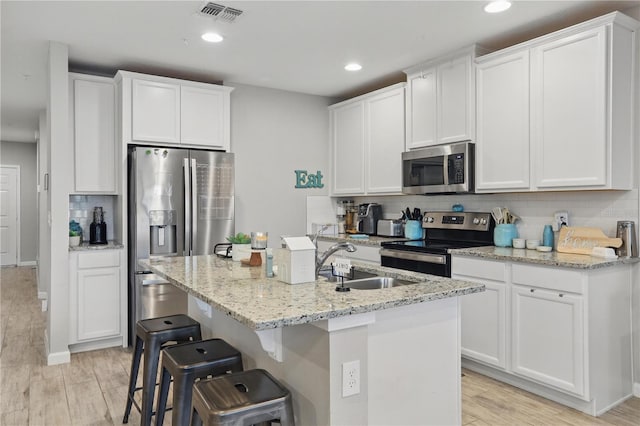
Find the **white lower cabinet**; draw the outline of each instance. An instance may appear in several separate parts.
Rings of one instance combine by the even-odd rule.
[[[595,416],[601,414],[632,395],[631,322],[631,265],[625,264],[595,269],[577,269],[466,257],[453,254],[452,259],[452,278],[485,283],[485,292],[461,297],[461,339],[463,366],[517,386]]]
[[[125,266],[123,250],[117,249],[111,250],[106,249],[92,252],[71,252],[70,257],[70,332],[69,340],[72,352],[122,345],[126,347],[126,320],[126,302],[127,298],[124,272]]]
[[[583,319],[583,297],[545,289],[532,288],[515,285],[512,288],[512,342],[511,346],[512,358],[512,372],[584,397],[585,372],[584,367],[585,349],[583,335],[585,327]]]

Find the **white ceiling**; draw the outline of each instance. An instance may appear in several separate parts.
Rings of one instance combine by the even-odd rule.
[[[1,26],[1,140],[31,142],[38,127],[38,113],[46,107],[47,61],[48,41],[57,41],[69,45],[70,68],[77,70],[91,70],[109,75],[120,69],[212,82],[234,82],[338,98],[362,92],[402,78],[401,70],[433,57],[475,43],[496,49],[614,10],[623,10],[640,5],[640,1],[514,1],[512,8],[503,14],[490,15],[483,12],[483,1],[215,1],[244,11],[234,23],[216,21],[198,13],[205,1],[4,1],[0,2]],[[205,28],[216,30],[226,38],[221,44],[207,44],[198,37]],[[363,64],[363,71],[355,73],[344,72],[343,67],[350,60]]]

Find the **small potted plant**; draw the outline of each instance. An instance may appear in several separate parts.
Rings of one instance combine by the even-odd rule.
[[[79,232],[74,230],[70,230],[69,233],[69,245],[73,247],[78,246],[80,243],[80,236]]]
[[[249,235],[242,233],[238,233],[233,236],[227,237],[227,241],[229,241],[232,245],[232,257],[233,261],[239,261],[242,259],[248,259],[251,254],[251,238]]]

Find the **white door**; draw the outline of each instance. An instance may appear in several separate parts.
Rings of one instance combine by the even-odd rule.
[[[333,194],[341,195],[365,194],[364,179],[364,101],[349,104],[334,109],[331,114],[332,124],[333,171]]]
[[[0,169],[0,265],[17,265],[18,236],[19,222],[18,214],[19,208],[19,167],[15,166],[2,166]]]
[[[133,80],[132,85],[132,139],[138,141],[180,143],[180,86],[151,81],[139,80]]]
[[[470,55],[466,55],[438,66],[437,71],[437,143],[449,143],[473,139],[472,130],[473,123],[472,110],[473,101],[472,96],[472,64]]]
[[[476,65],[477,99],[476,179],[476,188],[480,191],[511,190],[529,190],[530,184],[529,73],[529,52],[525,51],[502,57]]]
[[[539,188],[565,188],[585,186],[603,186],[607,184],[606,164],[610,151],[606,118],[611,112],[607,110],[607,96],[612,96],[607,91],[607,54],[608,44],[606,27],[599,28],[542,45],[532,50],[532,85],[531,90],[533,114],[532,119],[532,143],[536,150],[535,184]]]
[[[366,186],[366,194],[383,193],[400,193],[402,184],[402,161],[401,157],[405,144],[404,87],[377,95],[366,102],[367,125],[366,138],[367,143]]]
[[[437,119],[436,104],[436,68],[431,68],[408,78],[407,101],[407,131],[406,150],[437,144],[436,135],[436,123]]]
[[[224,115],[225,93],[220,91],[193,87],[187,87],[183,86],[181,89],[181,143],[208,146],[214,148],[225,148],[224,133]]]

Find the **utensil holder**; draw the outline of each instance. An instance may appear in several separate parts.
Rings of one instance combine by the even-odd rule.
[[[421,222],[417,220],[407,220],[405,226],[404,232],[405,238],[412,240],[418,240],[423,238],[422,228],[421,226]]]
[[[515,224],[497,224],[494,230],[494,245],[498,247],[512,247],[512,241],[514,238],[518,238],[518,232],[517,228]]]

